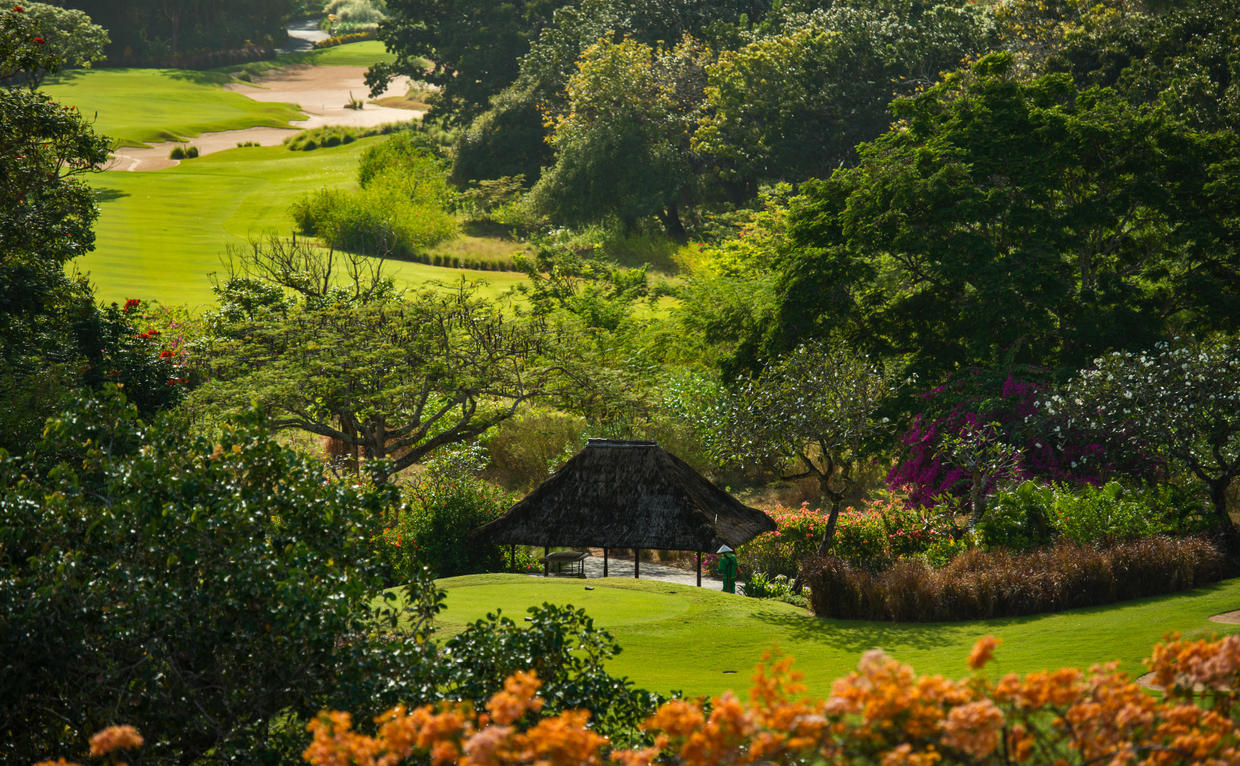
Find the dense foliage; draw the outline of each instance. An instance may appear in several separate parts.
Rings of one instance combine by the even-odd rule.
[[[43,437],[25,458],[3,456],[0,466],[0,600],[0,690],[4,761],[22,763],[82,740],[86,733],[123,719],[142,726],[151,763],[191,762],[213,751],[217,758],[259,762],[286,752],[296,716],[309,716],[326,705],[424,697],[427,621],[438,607],[425,580],[413,579],[408,601],[407,639],[379,639],[384,623],[370,608],[384,583],[379,565],[367,552],[384,510],[397,503],[395,489],[324,482],[320,462],[276,445],[256,418],[225,431],[216,443],[187,434],[177,422],[144,423],[117,393],[103,399],[80,403],[62,417],[49,421]]]
[[[1172,330],[1232,330],[1240,276],[1229,222],[1238,185],[1232,157],[1235,135],[1197,132],[1155,107],[1132,105],[1110,90],[1078,90],[1065,75],[1017,80],[1009,54],[991,54],[914,98],[895,102],[899,127],[860,149],[860,163],[809,186],[793,208],[791,231],[797,255],[784,273],[778,321],[766,333],[773,351],[834,330],[873,354],[905,356],[909,370],[934,383],[959,366],[1028,363],[1059,370],[1074,370],[1105,349],[1145,347]]]
[[[296,6],[296,0],[220,0],[209,4],[193,0],[68,0],[61,5],[82,10],[108,31],[111,41],[107,49],[109,58],[121,62],[146,59],[173,60],[195,52],[242,48],[254,44],[282,42],[285,38],[284,21]]]
[[[368,148],[359,163],[359,190],[320,189],[293,203],[290,213],[300,233],[318,236],[328,247],[381,257],[409,260],[424,258],[426,250],[456,235],[459,226],[449,211],[454,194],[447,183],[442,163],[428,151],[415,132],[398,132],[379,146]]]
[[[157,340],[135,327],[128,309],[98,309],[87,282],[70,271],[72,261],[93,249],[96,206],[83,176],[97,170],[106,161],[109,141],[93,132],[89,122],[75,107],[58,104],[37,87],[43,76],[58,71],[63,64],[83,64],[98,57],[102,38],[79,14],[60,15],[37,6],[32,13],[16,5],[0,12],[0,176],[5,180],[0,196],[0,447],[19,452],[36,439],[43,420],[73,397],[75,389],[111,382],[126,385],[132,400],[148,413],[178,398],[174,368],[158,358]],[[51,34],[61,32],[59,22],[86,28],[72,46]]]

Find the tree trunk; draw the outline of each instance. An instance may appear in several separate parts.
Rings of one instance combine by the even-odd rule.
[[[684,242],[686,238],[686,233],[678,211],[678,206],[674,203],[669,205],[665,211],[660,217],[669,236],[677,242]]]
[[[1225,475],[1219,478],[1209,481],[1211,499],[1214,510],[1231,555],[1240,555],[1240,535],[1231,519],[1226,506],[1226,493],[1234,477],[1230,475]]]
[[[822,556],[827,555],[832,545],[838,518],[843,499],[842,493],[836,493],[831,496],[832,505],[825,532],[815,555]]]

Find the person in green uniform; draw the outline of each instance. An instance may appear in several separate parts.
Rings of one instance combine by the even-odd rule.
[[[730,593],[736,593],[735,589],[738,570],[738,563],[733,550],[725,544],[720,547],[718,551],[720,558],[718,564],[718,569],[723,581],[722,591]]]

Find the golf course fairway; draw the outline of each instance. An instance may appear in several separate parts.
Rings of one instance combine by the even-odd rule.
[[[623,651],[608,665],[610,672],[630,678],[637,686],[665,693],[679,689],[689,696],[714,695],[728,689],[747,693],[754,667],[772,646],[794,658],[813,696],[829,695],[831,681],[853,670],[864,651],[878,647],[922,674],[940,674],[958,679],[968,673],[966,660],[974,641],[986,634],[1003,640],[986,672],[1000,675],[1120,660],[1122,669],[1134,677],[1145,671],[1142,661],[1165,634],[1176,631],[1189,638],[1240,632],[1240,626],[1211,623],[1208,616],[1240,607],[1240,579],[1233,579],[1183,593],[1060,613],[1007,619],[956,623],[901,624],[816,618],[805,610],[780,602],[754,599],[658,581],[613,578],[582,580],[496,574],[449,578],[436,581],[447,592],[446,605],[437,622],[441,635],[452,635],[471,622],[499,609],[520,626],[526,609],[545,602],[578,606],[615,637]]]

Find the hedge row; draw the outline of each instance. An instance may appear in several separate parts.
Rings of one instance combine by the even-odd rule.
[[[368,31],[345,33],[314,42],[314,49],[324,49],[357,42],[376,39],[377,35],[375,30],[366,30]]]
[[[1178,538],[1155,536],[1104,548],[1066,542],[1028,553],[970,550],[937,570],[918,560],[904,560],[883,571],[871,571],[831,556],[815,559],[807,566],[805,582],[811,589],[811,606],[817,616],[910,622],[958,621],[1017,616],[1085,607],[1184,590],[1221,579],[1228,573],[1223,549],[1211,540],[1196,537]]]

